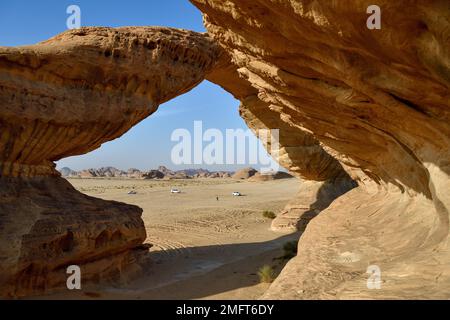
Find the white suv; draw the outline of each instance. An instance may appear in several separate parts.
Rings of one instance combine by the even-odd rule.
[[[233,192],[232,195],[235,196],[241,196],[241,193],[239,192]]]
[[[171,193],[181,193],[181,191],[179,189],[173,188],[171,189]]]

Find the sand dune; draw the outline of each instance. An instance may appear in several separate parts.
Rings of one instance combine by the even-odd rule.
[[[194,179],[174,181],[163,181],[120,179],[70,179],[69,181],[78,189],[92,196],[134,204],[143,208],[143,218],[148,236],[146,243],[152,244],[151,253],[151,262],[145,276],[123,286],[86,287],[80,292],[65,292],[48,296],[52,298],[75,299],[203,299],[254,299],[262,295],[268,286],[259,282],[256,272],[263,264],[269,264],[279,271],[284,264],[275,258],[282,255],[282,247],[284,243],[298,239],[298,234],[280,234],[269,230],[271,221],[262,217],[262,210],[280,211],[297,192],[299,184],[297,179],[289,179],[264,182],[251,182],[228,179],[213,180],[209,179]],[[170,194],[171,186],[181,189],[181,194]],[[238,197],[232,196],[232,191],[239,191],[244,196]],[[137,194],[127,194],[131,190],[135,190]]]

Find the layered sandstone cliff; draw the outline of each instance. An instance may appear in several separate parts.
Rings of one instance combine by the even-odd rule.
[[[450,110],[449,106],[450,58],[450,11],[447,1],[425,1],[413,4],[405,1],[378,1],[382,14],[382,30],[369,30],[366,25],[368,1],[360,0],[349,3],[344,1],[206,0],[191,0],[203,12],[208,33],[229,53],[229,65],[221,68],[220,75],[210,79],[233,93],[243,102],[244,116],[247,111],[255,113],[250,118],[275,120],[277,129],[290,130],[295,149],[279,161],[294,172],[309,172],[301,168],[315,157],[307,151],[320,147],[333,158],[324,163],[325,167],[341,166],[360,186],[338,198],[309,224],[299,243],[298,256],[290,262],[266,294],[265,298],[449,298],[450,286],[449,217],[450,199]],[[381,270],[381,289],[372,290],[367,285],[367,267],[374,264]],[[238,88],[233,83],[245,85]],[[306,176],[308,180],[318,176]]]
[[[233,94],[235,98],[241,101],[240,110],[240,115],[245,121],[249,128],[258,136],[268,135],[262,142],[268,151],[276,161],[300,179],[309,182],[302,186],[299,193],[272,222],[272,230],[276,231],[287,232],[298,230],[303,230],[307,223],[336,198],[354,187],[355,183],[349,175],[345,172],[340,163],[329,154],[312,134],[303,128],[295,125],[286,120],[285,115],[277,111],[277,106],[266,102],[259,98],[258,88],[240,74],[239,68],[232,62],[232,58],[225,48],[214,68],[207,75],[207,79],[221,86],[226,90]],[[259,130],[264,130],[262,135]],[[314,208],[310,207],[315,202]]]
[[[0,47],[0,296],[13,297],[39,293],[65,284],[67,266],[74,264],[82,266],[83,283],[120,278],[130,266],[136,266],[146,249],[142,244],[147,237],[141,216],[142,210],[135,206],[92,198],[78,192],[55,171],[53,161],[69,156],[83,154],[97,148],[103,143],[119,137],[137,123],[158,109],[159,104],[187,91],[199,83],[217,59],[219,49],[208,37],[193,32],[163,28],[136,27],[132,28],[87,28],[66,32],[51,39],[33,46],[13,48]]]

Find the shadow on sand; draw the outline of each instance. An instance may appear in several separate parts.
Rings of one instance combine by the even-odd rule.
[[[87,290],[80,293],[83,299],[162,299],[166,300],[199,299],[218,295],[217,298],[222,298],[219,294],[242,288],[251,287],[259,283],[258,270],[264,265],[271,265],[277,275],[288,261],[279,259],[283,254],[283,244],[292,241],[298,241],[300,233],[292,233],[269,241],[250,243],[241,243],[180,248],[161,251],[150,252],[147,258],[151,261],[145,275],[125,286],[109,287],[97,290],[93,294],[92,290]],[[241,298],[238,293],[231,298],[239,299],[252,298],[244,294]]]

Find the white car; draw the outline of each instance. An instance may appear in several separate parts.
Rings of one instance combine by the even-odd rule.
[[[181,191],[179,189],[173,188],[171,189],[171,193],[181,193]]]
[[[239,192],[233,192],[232,195],[235,196],[241,196],[241,193]]]
[[[135,191],[129,191],[128,194],[130,195],[134,195],[138,193]]]

